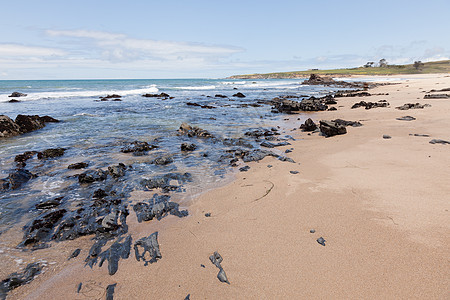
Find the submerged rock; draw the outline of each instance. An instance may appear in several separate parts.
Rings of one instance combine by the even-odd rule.
[[[52,149],[47,149],[41,152],[38,152],[38,158],[41,159],[45,159],[59,157],[64,155],[66,149],[64,148],[50,148]]]
[[[43,266],[39,263],[29,263],[22,272],[16,272],[11,274],[5,279],[0,283],[0,299],[6,299],[8,292],[22,285],[30,283],[35,277],[37,275],[41,273]]]
[[[146,142],[140,141],[135,141],[130,143],[126,146],[121,149],[121,153],[125,153],[144,154],[149,151],[154,149],[158,147],[155,145],[150,144]]]
[[[21,162],[21,163],[25,162],[29,159],[31,159],[34,155],[38,153],[37,151],[27,151],[22,154],[16,155],[14,161],[17,162]]]
[[[191,137],[211,138],[214,136],[212,134],[205,130],[198,127],[189,125],[186,123],[182,123],[179,129],[178,128],[178,133],[181,134]]]
[[[141,181],[141,185],[145,188],[149,190],[160,188],[165,192],[173,190],[177,190],[179,187],[170,183],[174,180],[179,183],[190,182],[192,179],[192,174],[185,172],[187,173],[169,173],[161,176],[157,176],[150,179],[145,179]]]
[[[181,151],[193,151],[198,147],[195,144],[191,143],[182,143],[181,146]]]
[[[370,109],[380,107],[386,107],[390,104],[387,102],[382,100],[378,102],[369,102],[361,101],[357,103],[353,104],[353,105],[351,108],[353,109],[361,107],[365,107],[365,109]]]
[[[242,98],[247,97],[245,95],[240,92],[237,93],[232,96],[235,97]]]
[[[17,92],[13,92],[12,94],[7,97],[24,97],[28,95],[23,93]]]
[[[26,133],[40,129],[44,127],[47,122],[60,122],[52,117],[47,116],[41,117],[37,115],[17,115],[15,122],[8,117],[4,115],[0,115],[0,137],[10,137]]]
[[[79,162],[79,163],[70,164],[68,167],[68,169],[79,169],[86,168],[88,167],[88,163],[83,162]]]
[[[126,167],[123,163],[119,163],[118,165],[109,166],[108,169],[109,174],[114,178],[118,178],[124,176],[125,174]]]
[[[153,164],[158,165],[166,165],[172,163],[174,161],[171,155],[164,155],[159,157],[158,157],[152,161]]]
[[[106,180],[107,176],[107,172],[104,171],[100,169],[96,170],[94,170],[88,171],[78,175],[79,184],[80,183],[92,183],[96,181],[102,181]]]
[[[162,258],[157,238],[158,236],[158,232],[153,232],[150,236],[139,239],[134,245],[135,255],[137,261],[143,260],[145,267],[149,264],[157,262],[157,260]],[[148,256],[145,254],[148,253]]]
[[[24,184],[36,176],[27,170],[23,169],[17,169],[12,172],[5,178],[0,180],[0,191],[5,190],[11,189],[12,190],[18,189]]]
[[[39,209],[45,210],[46,209],[51,209],[56,207],[60,205],[61,204],[61,200],[65,197],[56,197],[58,198],[48,200],[43,202],[41,202],[35,205],[36,208]]]

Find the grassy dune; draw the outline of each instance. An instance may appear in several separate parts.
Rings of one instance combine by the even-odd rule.
[[[421,74],[444,73],[450,73],[450,60],[443,60],[445,61],[425,62],[420,69],[416,69],[413,64],[401,65],[389,65],[386,67],[371,67],[367,68],[363,67],[342,69],[322,70],[308,70],[304,71],[282,72],[259,74],[251,74],[230,76],[231,79],[261,79],[278,78],[282,79],[289,78],[302,78],[309,77],[309,75],[313,73],[321,75],[343,76],[358,75],[387,75],[410,74]]]

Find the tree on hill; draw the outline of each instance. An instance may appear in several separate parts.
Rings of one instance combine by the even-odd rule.
[[[365,68],[374,67],[372,66],[376,63],[372,62],[367,62],[364,66]]]
[[[421,70],[423,67],[424,65],[425,64],[420,61],[415,61],[413,65],[416,70]]]
[[[379,67],[384,68],[382,67],[387,67],[388,65],[387,60],[383,58],[381,59],[380,60],[378,64]]]

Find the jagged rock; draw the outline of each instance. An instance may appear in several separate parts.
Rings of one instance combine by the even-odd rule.
[[[15,123],[20,127],[20,131],[23,133],[31,132],[32,131],[43,128],[45,124],[38,115],[32,115],[34,116],[28,115],[18,115],[15,120]]]
[[[433,144],[450,144],[450,141],[448,141],[440,139],[433,139],[428,143]]]
[[[275,128],[266,129],[264,128],[257,128],[255,129],[251,129],[245,132],[244,134],[247,136],[255,137],[256,138],[272,136],[279,135],[278,130]]]
[[[191,143],[182,143],[181,146],[181,151],[193,151],[198,147],[195,144]]]
[[[321,120],[320,123],[320,131],[327,137],[336,136],[334,135],[339,135],[347,133],[345,126],[337,124],[337,123],[331,121]]]
[[[146,142],[139,141],[135,141],[122,148],[121,151],[123,153],[140,153],[145,154],[146,152],[154,149],[158,147],[155,145],[150,144]]]
[[[0,137],[10,137],[18,135],[22,133],[21,130],[20,126],[18,125],[12,120],[7,116],[3,115],[0,115]]]
[[[70,164],[68,167],[68,169],[79,169],[86,168],[88,167],[88,163],[83,162],[79,162],[79,163]]]
[[[365,109],[370,109],[378,107],[386,107],[390,104],[388,102],[381,100],[383,101],[373,102],[369,102],[361,101],[357,103],[354,104],[351,108],[353,109],[361,107],[365,107]]]
[[[195,126],[191,126],[186,123],[182,123],[179,129],[178,128],[178,133],[181,134],[191,137],[211,138],[214,136],[212,134],[205,130]]]
[[[223,144],[226,146],[239,146],[247,148],[253,148],[253,145],[242,138],[232,139],[234,138],[227,138],[223,140]]]
[[[42,209],[42,210],[55,208],[61,204],[61,200],[65,197],[56,197],[58,198],[48,200],[43,202],[41,202],[35,205],[36,209]]]
[[[140,239],[134,244],[135,256],[138,261],[142,260],[144,262],[144,266],[147,266],[149,264],[157,262],[157,260],[162,258],[157,238],[158,238],[158,232],[153,232],[150,236],[146,237]],[[148,255],[149,259],[146,258],[146,252]],[[140,248],[142,248],[142,253],[140,249]]]
[[[245,95],[240,92],[237,93],[232,96],[235,97],[242,98],[247,97]]]
[[[92,183],[96,181],[101,181],[106,180],[107,176],[107,173],[104,171],[100,169],[96,170],[94,170],[88,171],[78,175],[79,184],[80,183]]]
[[[299,127],[304,131],[313,131],[317,129],[317,124],[315,124],[313,120],[310,118],[309,118]]]
[[[34,246],[38,246],[50,240],[54,227],[61,219],[67,211],[64,209],[58,209],[43,214],[29,223],[24,227],[24,235],[23,240],[19,246],[27,246],[31,245]]]
[[[411,116],[404,116],[402,117],[396,118],[396,120],[408,121],[412,121],[417,119]]]
[[[363,124],[359,122],[355,121],[348,121],[341,119],[336,119],[331,121],[334,122],[339,125],[341,125],[347,127],[347,126],[358,127],[363,126]]]
[[[16,272],[11,274],[5,279],[0,283],[0,299],[6,299],[8,292],[22,285],[30,283],[36,275],[40,274],[43,267],[43,265],[39,263],[29,263],[22,272]]]
[[[174,161],[172,157],[173,156],[168,155],[164,155],[159,157],[158,157],[152,161],[153,164],[158,165],[166,165],[172,163]]]
[[[325,246],[325,244],[326,240],[322,237],[321,237],[317,239],[317,241],[320,245]]]
[[[113,275],[117,272],[118,268],[118,263],[121,257],[123,259],[128,259],[131,249],[131,244],[132,242],[131,235],[128,235],[122,243],[124,237],[120,237],[105,251],[101,252],[101,248],[106,244],[106,240],[99,240],[94,243],[90,250],[89,254],[85,260],[86,264],[92,268],[97,262],[100,258],[99,267],[101,267],[106,260],[108,263],[108,269],[109,275]]]
[[[39,153],[37,155],[39,159],[45,159],[59,157],[64,155],[66,149],[64,148],[50,148],[52,149],[47,149],[41,152],[37,152]]]
[[[169,202],[170,196],[154,194],[152,198],[147,203],[143,202],[136,203],[133,207],[133,209],[135,212],[139,223],[143,221],[149,221],[155,218],[159,220],[163,218],[169,214],[174,215],[178,217],[184,217],[188,215],[188,210],[179,211],[179,204],[174,202]]]
[[[431,107],[431,105],[427,104],[420,105],[422,104],[419,103],[407,103],[401,106],[395,108],[401,110],[418,109],[423,109],[425,107]]]
[[[123,163],[119,163],[118,165],[109,166],[108,169],[109,174],[114,178],[118,178],[124,176],[125,174],[126,167]]]
[[[153,178],[149,179],[145,179],[141,181],[141,185],[150,190],[158,188],[160,188],[164,191],[177,190],[178,186],[171,185],[171,180],[175,180],[179,182],[180,183],[189,182],[192,180],[192,176],[190,173],[186,172],[187,173],[169,173],[161,176],[157,176]]]
[[[246,172],[251,168],[249,166],[245,166],[238,169],[240,170],[238,171],[242,172]]]
[[[28,95],[23,93],[17,92],[13,92],[12,94],[7,97],[24,97]]]

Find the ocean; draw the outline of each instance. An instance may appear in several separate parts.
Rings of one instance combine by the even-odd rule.
[[[90,169],[106,168],[110,165],[124,163],[128,168],[124,177],[114,182],[112,188],[126,200],[133,191],[142,189],[140,181],[170,172],[190,172],[193,180],[174,192],[180,204],[208,188],[220,185],[235,168],[230,167],[226,148],[223,144],[176,134],[177,130],[183,122],[202,128],[221,139],[243,137],[245,132],[252,128],[268,128],[282,126],[283,116],[271,112],[271,106],[263,103],[277,96],[291,96],[304,97],[325,95],[336,89],[330,87],[301,85],[301,80],[239,80],[217,79],[172,79],[167,80],[58,80],[0,81],[0,113],[14,119],[18,114],[33,115],[48,115],[62,121],[58,123],[48,123],[45,128],[19,136],[0,140],[0,178],[6,178],[11,171],[15,169],[14,157],[26,151],[42,151],[46,149],[62,147],[66,149],[64,156],[44,161],[34,158],[28,161],[26,168],[37,176],[19,189],[0,192],[0,233],[17,223],[23,223],[41,213],[34,207],[37,203],[58,197],[65,197],[66,208],[73,207],[77,201],[91,197],[93,188],[86,189],[77,182],[76,175],[85,170],[67,170],[70,163],[87,162]],[[145,141],[155,144],[159,147],[143,156],[120,153],[123,146],[135,141]],[[169,155],[174,161],[166,165],[157,165],[151,162],[160,155]],[[186,153],[179,149],[182,142],[194,142],[197,147],[196,151]],[[14,98],[21,102],[9,103],[11,92],[27,93],[26,97]],[[102,96],[120,94],[120,101],[99,101]],[[167,93],[171,98],[164,99],[152,97],[148,98],[141,95]],[[236,92],[244,93],[245,98],[233,97]],[[101,183],[93,183],[94,187],[101,187]],[[201,106],[186,105],[190,102]],[[220,94],[227,97],[215,97]],[[257,143],[250,141],[257,148]]]

